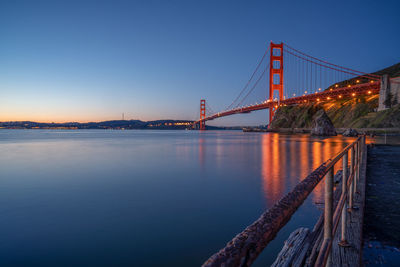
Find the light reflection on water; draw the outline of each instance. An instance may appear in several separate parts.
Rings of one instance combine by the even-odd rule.
[[[319,165],[337,153],[353,139],[338,137],[323,139],[310,137],[306,135],[283,135],[275,133],[245,133],[237,131],[101,131],[97,130],[59,131],[0,130],[0,137],[0,215],[0,252],[0,265],[16,265],[69,266],[74,265],[197,266],[222,247],[232,238],[259,217],[264,210],[270,207]],[[310,197],[254,265],[266,266],[272,261],[290,232],[300,226],[311,227],[320,214],[314,203],[323,200],[322,185],[318,185]]]

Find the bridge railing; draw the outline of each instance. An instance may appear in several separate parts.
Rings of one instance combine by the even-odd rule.
[[[281,228],[284,227],[291,217],[321,180],[325,179],[324,235],[323,243],[314,266],[325,266],[329,259],[333,238],[338,226],[340,218],[342,223],[341,232],[342,239],[340,245],[346,245],[346,209],[344,208],[347,201],[349,210],[353,208],[353,198],[359,176],[361,156],[364,148],[365,140],[365,136],[359,136],[357,140],[347,146],[337,155],[332,159],[327,160],[311,173],[290,192],[287,194],[272,207],[261,215],[259,219],[233,238],[227,245],[218,252],[211,256],[203,265],[207,267],[212,266],[247,266],[251,265],[262,251],[275,237]],[[333,181],[335,165],[342,159],[343,165],[343,170],[342,193],[339,202],[335,211],[333,211]],[[348,176],[348,154],[351,151],[350,172]]]

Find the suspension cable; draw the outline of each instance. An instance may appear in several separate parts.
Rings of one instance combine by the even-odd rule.
[[[335,67],[340,69],[341,68],[352,72],[359,73],[358,76],[361,74],[371,76],[375,76],[376,78],[380,78],[381,76],[375,74],[371,74],[363,72],[348,68],[331,63],[324,60],[319,59],[315,57],[309,55],[294,48],[290,46],[285,43],[284,46],[285,46],[293,50],[298,53],[311,58],[313,59],[321,62]]]
[[[263,55],[256,68],[252,74],[250,78],[239,94],[234,100],[226,109],[227,110],[229,110],[234,104],[241,96],[248,87],[249,86],[251,82],[258,70],[265,58],[270,48],[270,46],[268,46],[268,47]]]

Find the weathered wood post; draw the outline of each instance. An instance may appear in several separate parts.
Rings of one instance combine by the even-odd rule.
[[[359,141],[357,141],[355,145],[355,172],[353,182],[354,183],[353,190],[353,198],[357,190],[357,183],[359,171],[358,165],[359,167]]]
[[[332,236],[333,214],[333,180],[334,166],[332,166],[326,175],[325,182],[325,194],[324,199],[325,197],[324,216],[324,241],[323,243],[329,242],[332,240]],[[331,255],[329,251],[329,255],[326,266],[330,266],[331,260]]]
[[[343,170],[342,179],[342,195],[344,196],[345,200],[345,205],[342,210],[341,217],[341,239],[339,243],[340,246],[344,247],[348,247],[350,245],[349,244],[346,239],[346,230],[347,224],[346,226],[347,218],[347,204],[348,192],[347,187],[348,167],[348,151],[345,151],[347,152],[343,155],[342,162],[343,162],[342,166]]]
[[[361,136],[361,137],[358,143],[358,175],[358,179],[360,179],[361,167],[362,150],[364,145],[364,136]],[[357,189],[354,191],[358,192]]]
[[[350,173],[350,177],[353,176],[353,180],[350,184],[350,188],[348,192],[348,211],[351,212],[353,208],[353,190],[354,182],[353,182],[355,178],[354,174],[355,170],[355,150],[354,145],[351,149],[351,156]]]

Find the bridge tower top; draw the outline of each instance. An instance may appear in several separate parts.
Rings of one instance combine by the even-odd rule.
[[[278,90],[279,96],[279,101],[283,100],[284,92],[283,93],[284,88],[283,83],[283,43],[278,44],[271,42],[270,45],[270,59],[269,90],[269,100],[272,102],[274,99],[274,92]],[[271,107],[269,113],[269,123],[271,123],[274,114],[276,110],[276,107]]]

